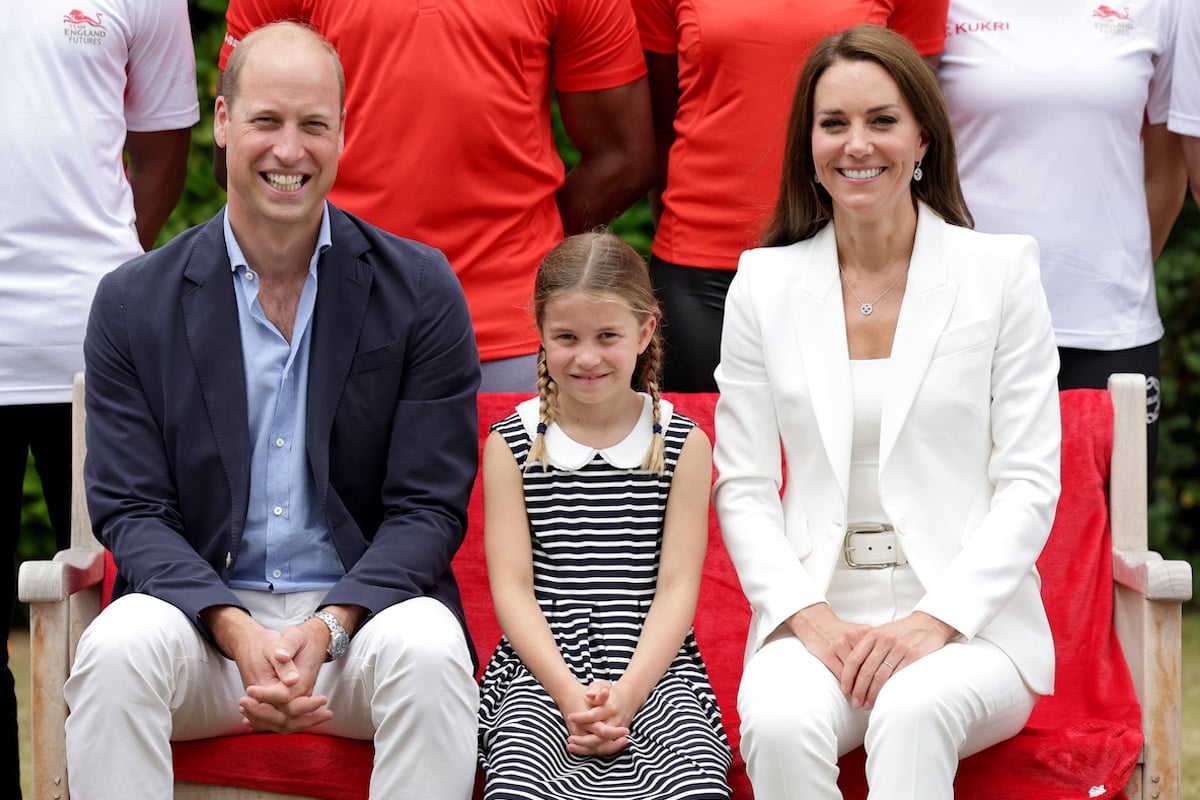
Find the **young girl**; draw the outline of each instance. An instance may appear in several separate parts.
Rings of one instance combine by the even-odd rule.
[[[535,283],[534,312],[541,340],[538,368],[539,395],[519,405],[514,414],[494,425],[484,450],[485,548],[495,608],[504,635],[482,679],[480,715],[481,760],[486,773],[485,798],[644,800],[650,798],[726,798],[731,753],[691,627],[707,543],[711,450],[706,434],[659,397],[657,377],[660,361],[659,312],[642,258],[631,247],[612,234],[588,233],[567,238],[544,259]]]

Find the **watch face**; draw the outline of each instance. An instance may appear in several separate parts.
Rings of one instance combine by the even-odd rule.
[[[344,632],[339,635],[334,635],[331,639],[329,647],[327,651],[332,660],[337,660],[343,656],[348,647],[349,638]]]

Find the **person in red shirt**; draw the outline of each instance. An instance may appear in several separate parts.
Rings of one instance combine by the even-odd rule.
[[[651,276],[664,311],[666,346],[662,387],[674,391],[717,391],[713,373],[718,361],[725,295],[742,251],[758,245],[778,191],[787,114],[800,68],[813,45],[824,36],[867,21],[902,32],[935,69],[944,41],[948,0],[836,0],[798,5],[784,0],[763,0],[750,4],[716,0],[632,0],[648,65],[659,160],[653,199],[658,224],[652,249]]]
[[[220,61],[221,68],[239,39],[254,28],[277,19],[294,19],[313,26],[342,53],[347,83],[346,143],[330,202],[390,232],[433,245],[445,253],[465,289],[483,366],[483,391],[533,391],[538,336],[527,309],[539,260],[565,235],[605,225],[647,191],[653,178],[654,150],[646,69],[629,0],[450,0],[438,3],[330,2],[320,0],[231,0],[226,15],[227,33]],[[551,96],[556,93],[564,129],[581,156],[568,173],[556,148],[552,125]],[[216,158],[219,181],[224,159]]]

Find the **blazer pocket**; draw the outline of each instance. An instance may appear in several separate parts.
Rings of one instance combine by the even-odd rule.
[[[351,367],[350,375],[356,375],[387,367],[400,362],[403,358],[403,350],[401,342],[396,341],[383,346],[355,354]]]
[[[933,358],[937,359],[986,344],[990,344],[994,340],[993,331],[993,326],[990,320],[983,320],[945,331],[940,337],[934,351]]]

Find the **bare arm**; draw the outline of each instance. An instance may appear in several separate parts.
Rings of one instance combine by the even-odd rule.
[[[676,466],[667,503],[659,571],[654,597],[635,651],[626,670],[617,684],[627,693],[634,712],[641,707],[672,662],[691,627],[695,613],[701,577],[708,541],[709,494],[712,478],[712,454],[709,439],[697,426],[688,435]]]
[[[654,176],[654,143],[649,90],[646,79],[641,78],[631,83],[610,89],[587,92],[561,92],[558,96],[563,123],[568,136],[580,153],[580,161],[568,174],[556,197],[566,234],[572,234],[587,231],[610,222],[649,190]]]
[[[652,214],[656,224],[661,216],[663,208],[661,197],[667,185],[669,153],[675,139],[674,123],[678,108],[679,95],[678,74],[678,57],[674,54],[655,53],[647,51],[645,55],[648,72],[648,79],[652,108],[652,119],[656,149],[656,162],[655,181],[651,189],[649,198]]]
[[[1200,205],[1200,137],[1184,136],[1181,141],[1190,179],[1191,193],[1196,202]]]
[[[711,446],[704,432],[695,427],[689,434],[675,470],[667,503],[660,563],[654,596],[632,657],[623,675],[613,684],[597,680],[587,688],[588,710],[570,715],[569,721],[584,728],[584,733],[568,737],[569,751],[579,754],[602,754],[613,751],[615,743],[605,736],[608,731],[628,731],[635,717],[676,656],[692,624],[707,545],[709,494],[712,476]]]
[[[534,596],[532,554],[522,478],[517,464],[502,435],[493,431],[485,442],[483,462],[485,553],[491,590],[497,618],[506,637],[526,666],[564,713],[585,708],[582,686],[565,664],[548,624]]]
[[[190,142],[190,128],[149,132],[127,132],[125,147],[127,157],[126,170],[133,195],[138,237],[144,251],[152,248],[159,233],[181,196],[187,171],[187,160]]]
[[[1150,226],[1153,259],[1157,259],[1161,253],[1181,208],[1187,190],[1188,174],[1184,159],[1184,151],[1180,136],[1168,130],[1165,124],[1148,124],[1143,127],[1143,140],[1145,171],[1145,186]]]

